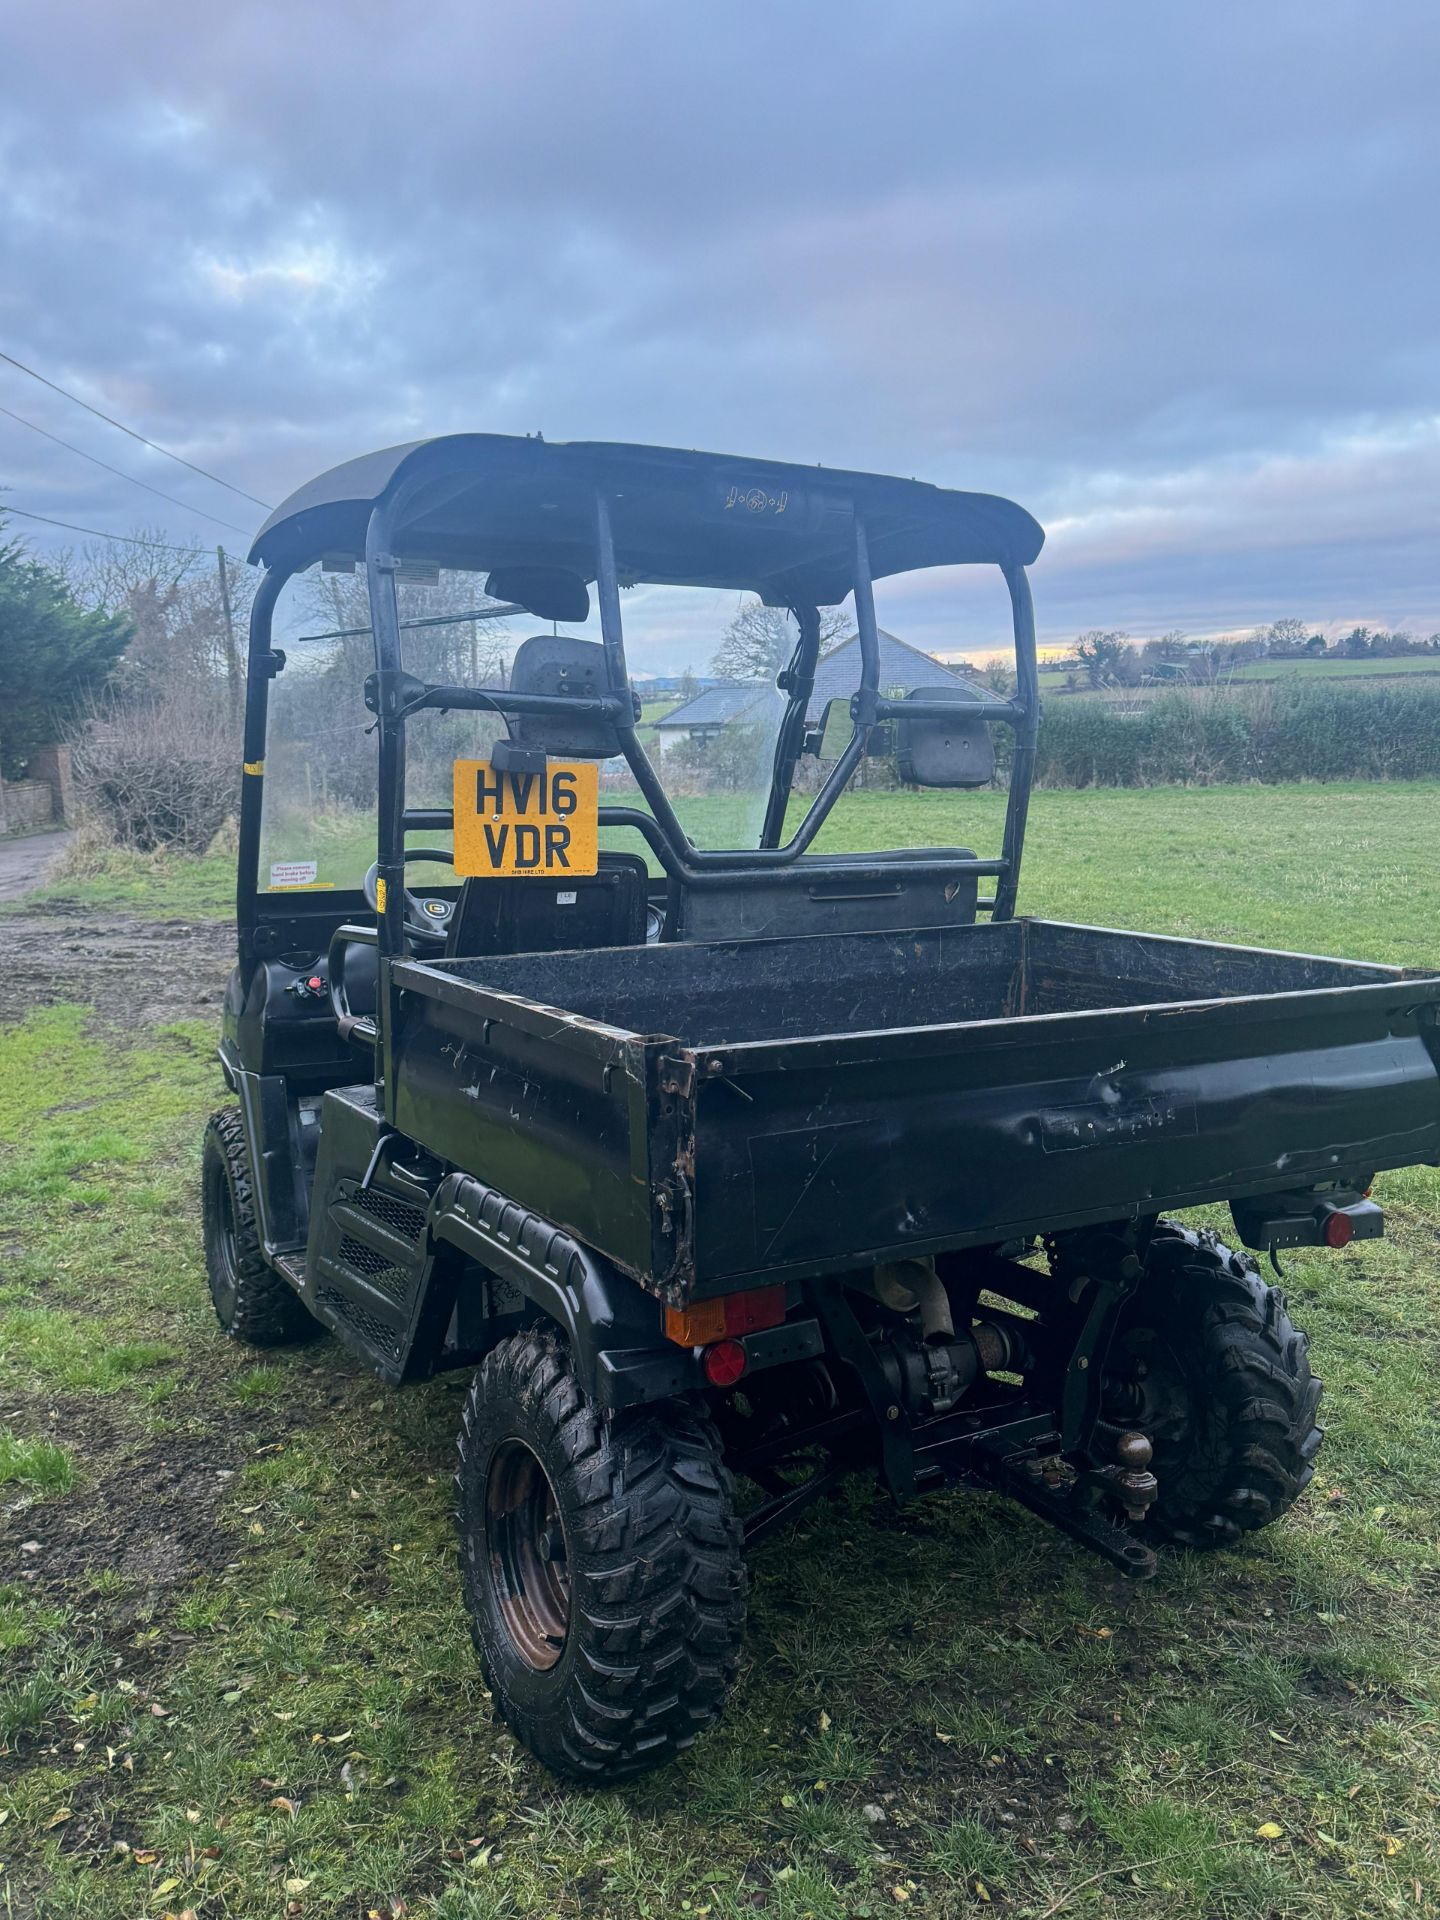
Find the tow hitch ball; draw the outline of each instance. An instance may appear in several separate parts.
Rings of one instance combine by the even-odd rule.
[[[1113,1435],[1113,1462],[1084,1471],[1077,1483],[1076,1496],[1080,1504],[1090,1509],[1113,1502],[1120,1506],[1131,1523],[1143,1523],[1158,1493],[1158,1482],[1150,1467],[1153,1456],[1152,1442],[1144,1433],[1131,1430],[1117,1431],[1101,1423],[1099,1435],[1109,1438]]]

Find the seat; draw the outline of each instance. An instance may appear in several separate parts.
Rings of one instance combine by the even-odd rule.
[[[596,875],[570,878],[466,878],[446,939],[445,958],[468,958],[494,954],[561,951],[645,944],[647,936],[648,868],[642,856],[602,851]]]

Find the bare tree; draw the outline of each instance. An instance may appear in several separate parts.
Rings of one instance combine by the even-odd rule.
[[[181,548],[161,528],[135,526],[122,541],[93,541],[77,552],[67,551],[59,563],[75,599],[81,604],[111,613],[125,610],[132,592],[148,588],[162,595],[213,562],[213,557],[194,540]]]
[[[121,669],[121,684],[149,687],[163,679],[198,676],[207,681],[224,680],[232,719],[237,718],[243,698],[244,635],[258,575],[234,555],[221,555],[192,541],[180,547],[160,529],[140,526],[122,541],[91,543],[76,553],[65,553],[60,564],[74,598],[85,607],[129,617],[134,634]]]
[[[1153,639],[1145,641],[1141,649],[1141,657],[1145,665],[1152,668],[1159,664],[1176,665],[1185,663],[1193,646],[1182,629],[1172,629]]]
[[[421,678],[467,685],[504,684],[517,640],[511,622],[485,618],[471,622],[455,617],[474,611],[482,613],[498,604],[480,590],[472,573],[441,570],[434,585],[400,580],[401,621],[447,620],[448,625],[409,628],[404,637],[407,666]],[[349,633],[350,644],[345,651],[357,660],[367,659],[371,647],[369,602],[365,576],[359,569],[353,574],[316,571],[306,576],[303,587],[307,615],[324,631]]]
[[[714,676],[731,681],[773,681],[790,659],[796,645],[797,631],[793,618],[785,609],[769,607],[756,598],[744,601],[723,636],[711,665]],[[820,655],[823,656],[848,637],[852,624],[840,607],[820,609]]]
[[[1090,687],[1096,688],[1123,683],[1126,677],[1127,662],[1134,658],[1129,636],[1123,631],[1090,630],[1078,636],[1075,647],[1075,656],[1085,673]]]
[[[1256,636],[1267,654],[1277,658],[1295,657],[1305,650],[1312,631],[1306,622],[1296,617],[1287,616],[1276,620],[1259,630]]]

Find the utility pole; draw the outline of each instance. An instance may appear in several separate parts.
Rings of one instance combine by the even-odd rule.
[[[225,635],[225,654],[229,709],[232,722],[238,719],[241,699],[241,676],[240,659],[236,640],[224,545],[216,546]]]

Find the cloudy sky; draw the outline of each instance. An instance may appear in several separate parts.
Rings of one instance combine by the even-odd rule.
[[[373,446],[462,428],[652,441],[891,471],[1019,497],[1050,529],[1035,581],[1043,634],[1059,640],[1088,625],[1222,631],[1294,613],[1320,624],[1440,627],[1439,9],[1424,0],[1148,4],[812,0],[699,4],[335,0],[204,8],[171,0],[56,0],[7,15],[0,99],[0,349],[270,503],[328,464]],[[144,522],[238,547],[262,516],[252,504],[162,459],[0,362],[0,405],[189,504],[158,501],[0,413],[0,501],[115,532]],[[925,590],[890,620],[927,647],[984,643],[991,603]],[[14,519],[42,548],[69,536]]]

